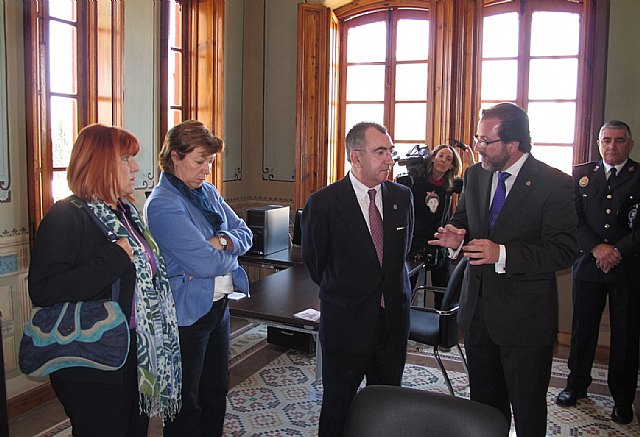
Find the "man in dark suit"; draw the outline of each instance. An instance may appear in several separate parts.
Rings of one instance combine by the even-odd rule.
[[[393,144],[384,126],[363,122],[355,125],[346,136],[346,152],[352,168],[347,176],[310,196],[302,213],[302,257],[312,278],[320,287],[321,314],[319,331],[322,353],[323,398],[319,430],[320,436],[341,436],[351,402],[365,375],[367,385],[400,385],[405,362],[409,325],[410,288],[405,259],[409,251],[413,227],[413,201],[410,189],[386,179],[393,165]]]
[[[457,250],[461,247],[470,264],[465,273],[460,303],[459,322],[465,333],[464,343],[468,357],[471,399],[494,406],[510,420],[513,411],[517,436],[546,436],[546,395],[550,378],[554,344],[556,340],[558,308],[557,303],[556,272],[569,267],[577,254],[576,219],[571,177],[537,160],[530,153],[531,148],[528,116],[522,108],[510,103],[502,103],[482,111],[476,136],[475,149],[482,161],[468,168],[464,176],[464,189],[453,218],[445,228],[440,228],[430,243]]]
[[[575,203],[579,221],[578,229],[579,255],[573,267],[573,313],[571,347],[568,364],[570,371],[566,388],[557,397],[556,404],[566,407],[575,406],[578,399],[585,398],[592,379],[590,374],[597,344],[601,316],[608,296],[609,300],[610,344],[608,378],[608,385],[615,402],[611,417],[615,423],[628,424],[634,419],[632,406],[637,388],[640,327],[640,233],[635,218],[640,200],[640,167],[628,157],[634,144],[629,126],[623,122],[614,120],[607,123],[600,130],[598,144],[602,160],[574,166]]]

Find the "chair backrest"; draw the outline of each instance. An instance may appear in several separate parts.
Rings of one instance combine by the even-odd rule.
[[[468,258],[462,258],[457,265],[452,274],[448,282],[441,306],[441,310],[450,310],[458,304],[461,292],[464,273],[469,260]]]
[[[493,407],[466,399],[432,392],[404,387],[380,386],[368,386],[358,392],[351,405],[344,434],[344,437],[387,437],[391,436],[414,437],[446,436],[451,437],[507,437],[509,433],[509,426],[505,416]]]

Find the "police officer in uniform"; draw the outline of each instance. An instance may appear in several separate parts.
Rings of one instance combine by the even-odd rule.
[[[606,123],[600,130],[598,144],[602,160],[574,166],[575,203],[579,221],[578,229],[579,255],[573,266],[573,313],[571,347],[568,364],[570,371],[566,388],[557,396],[556,403],[564,407],[574,407],[579,399],[587,397],[587,389],[592,380],[590,373],[597,344],[601,316],[608,296],[609,300],[611,334],[608,379],[608,385],[615,402],[611,417],[615,423],[628,424],[633,420],[633,403],[637,386],[640,322],[640,233],[635,216],[640,200],[640,167],[629,156],[634,144],[629,126],[623,122],[614,120]]]

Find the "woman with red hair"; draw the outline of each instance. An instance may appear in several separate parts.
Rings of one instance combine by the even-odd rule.
[[[55,371],[50,376],[52,386],[71,421],[74,436],[147,436],[148,416],[161,415],[165,418],[173,417],[180,408],[181,376],[178,330],[173,299],[168,284],[165,266],[156,244],[130,200],[139,166],[134,158],[140,148],[138,140],[124,129],[96,124],[84,128],[78,135],[73,147],[67,172],[68,183],[73,195],[56,203],[44,217],[37,232],[29,270],[29,294],[35,306],[46,306],[66,302],[101,300],[111,298],[111,284],[120,278],[119,303],[130,326],[130,350],[125,363],[119,370],[107,371],[84,367],[72,367]],[[118,238],[114,244],[110,241],[82,206],[83,201]]]

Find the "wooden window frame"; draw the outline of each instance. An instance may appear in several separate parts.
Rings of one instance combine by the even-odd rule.
[[[91,123],[103,122],[110,124],[123,124],[123,65],[124,3],[111,1],[111,32],[107,36],[108,42],[98,28],[105,23],[98,17],[99,9],[97,2],[78,2],[77,19],[77,72],[78,82],[75,97],[77,101],[77,126],[79,130]],[[52,94],[49,89],[47,64],[48,42],[46,35],[47,15],[47,3],[35,0],[27,0],[25,4],[24,42],[25,50],[25,71],[31,75],[26,82],[26,120],[29,222],[31,244],[35,237],[35,232],[45,214],[53,204],[51,185],[53,170],[51,130],[49,118],[49,102]],[[101,64],[108,63],[111,74],[102,74]],[[111,100],[111,111],[104,111],[105,97]],[[107,52],[100,49],[108,46]]]
[[[223,73],[224,57],[224,0],[176,0],[182,6],[182,120],[194,119],[201,121],[215,134],[221,138],[223,130],[223,121],[224,77]],[[159,138],[164,138],[168,125],[167,117],[168,111],[167,89],[168,81],[168,15],[169,0],[163,0],[160,15],[161,52],[160,57],[160,109]],[[223,193],[223,154],[219,154],[216,159],[209,180]]]
[[[362,14],[391,5],[399,7],[424,7],[429,3],[433,8],[432,26],[436,25],[437,33],[432,59],[437,76],[433,104],[434,130],[432,144],[442,144],[451,137],[470,145],[478,123],[480,105],[479,74],[482,23],[485,6],[511,2],[507,0],[437,0],[432,4],[426,0],[374,0],[348,3],[334,11],[316,4],[299,4],[298,9],[298,41],[296,169],[296,188],[295,203],[297,208],[302,208],[310,194],[337,180],[340,174],[336,169],[344,151],[344,135],[338,135],[338,103],[339,59],[336,51],[339,45],[340,24],[346,17]],[[595,159],[598,153],[595,141],[604,116],[607,41],[610,0],[570,0],[583,6],[585,19],[585,68],[579,93],[582,97],[579,111],[583,119],[576,132],[582,135],[574,148],[574,163]]]
[[[606,45],[608,29],[609,2],[590,0],[538,0],[534,2],[523,0],[498,1],[494,0],[485,0],[484,4],[478,6],[483,9],[478,12],[478,31],[482,33],[482,22],[485,15],[494,15],[499,13],[514,12],[530,17],[537,10],[571,12],[580,14],[581,28],[580,52],[578,56],[579,65],[577,83],[575,133],[572,164],[578,164],[598,157],[595,145],[604,116],[604,95],[606,87]],[[524,92],[528,90],[528,68],[530,57],[527,51],[529,40],[523,42],[521,37],[519,43],[518,64],[519,84],[516,103],[527,110],[527,100]],[[479,72],[482,61],[480,50],[478,50],[476,60]],[[478,90],[477,107],[480,108],[480,95]],[[531,32],[528,24],[524,32]]]

